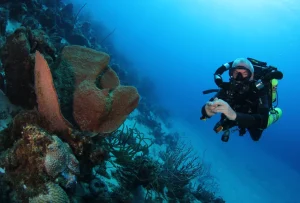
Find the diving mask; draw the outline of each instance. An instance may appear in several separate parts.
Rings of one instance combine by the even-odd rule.
[[[240,93],[238,94],[243,94],[247,92],[250,88],[250,83],[249,78],[251,77],[247,76],[249,77],[243,77],[242,73],[238,72],[236,77],[234,79],[233,75],[230,80],[231,89],[235,92]]]
[[[237,66],[235,67],[230,69],[229,74],[230,77],[235,79],[237,81],[243,81],[250,80],[252,73],[249,69],[243,66]],[[239,71],[237,71],[238,69],[241,70],[243,70],[243,73]],[[234,76],[236,73],[237,75],[234,78]],[[244,74],[245,76],[242,75]]]
[[[238,72],[236,78],[233,79],[240,82],[242,82],[248,80],[248,77],[244,78],[242,74],[243,73]]]

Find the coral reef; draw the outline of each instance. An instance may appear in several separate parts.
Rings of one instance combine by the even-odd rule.
[[[1,58],[3,66],[5,72],[6,84],[6,94],[10,100],[13,104],[22,106],[26,108],[33,108],[36,104],[35,100],[36,100],[33,87],[33,79],[34,61],[35,57],[34,54],[34,50],[39,50],[43,52],[49,61],[52,61],[55,50],[52,45],[45,32],[41,30],[31,30],[20,26],[13,34],[8,36],[4,45],[1,49]]]
[[[98,21],[93,20],[87,15],[81,15],[85,5],[67,4],[60,0],[26,1],[4,1],[0,3],[0,136],[0,202],[76,202],[80,203],[91,202],[106,202],[110,203],[123,202],[224,202],[223,198],[217,198],[217,186],[209,172],[209,167],[197,156],[193,154],[193,149],[182,144],[179,133],[167,131],[171,127],[169,112],[159,106],[155,83],[148,77],[141,77],[132,62],[114,48],[114,43],[111,37],[116,29],[109,30]]]
[[[9,123],[12,121],[12,117],[11,114],[16,114],[14,113],[18,112],[19,108],[18,108],[14,105],[11,104],[9,100],[3,92],[4,91],[0,90],[0,131],[7,128]]]
[[[108,190],[107,187],[104,182],[99,179],[95,178],[96,179],[93,179],[90,183],[89,187],[92,195],[96,197],[99,196],[106,197],[104,196],[108,193],[107,190]]]
[[[3,36],[5,33],[6,28],[7,24],[8,12],[8,10],[2,7],[0,7],[0,36]],[[0,46],[1,48],[1,43]]]
[[[30,196],[37,191],[34,191],[36,187],[50,180],[59,182],[64,188],[69,188],[76,184],[76,176],[80,174],[79,167],[79,162],[73,154],[68,144],[63,142],[55,135],[51,136],[37,126],[27,125],[22,132],[22,137],[14,146],[3,153],[0,159],[0,163],[1,167],[6,169],[6,175],[7,181],[10,181],[14,183],[14,187],[22,187],[26,184],[26,189],[22,195]],[[56,179],[59,175],[61,180]]]
[[[119,163],[121,165],[115,167],[118,169],[112,174],[120,183],[122,187],[114,190],[126,194],[127,201],[133,201],[134,192],[142,188],[146,191],[143,197],[138,201],[145,202],[149,201],[160,202],[164,200],[170,202],[195,202],[196,200],[200,200],[204,202],[222,202],[220,198],[215,198],[215,193],[211,192],[217,189],[214,179],[210,174],[209,166],[205,165],[200,158],[192,148],[192,147],[185,144],[180,140],[176,145],[168,147],[165,151],[160,151],[160,160],[156,160],[146,154],[138,154],[138,148],[132,149],[134,156],[127,156],[126,163],[125,161],[121,162],[116,161],[115,163]],[[191,180],[198,178],[199,185],[195,186],[191,186]]]
[[[182,142],[178,142],[176,146],[168,147],[165,152],[160,152],[160,156],[164,162],[161,175],[161,178],[165,180],[166,187],[169,189],[167,194],[170,199],[177,199],[181,200],[185,198],[187,187],[191,180],[201,175],[205,175],[207,173],[204,169],[205,165],[201,161],[200,157],[194,152],[192,147],[188,146]]]

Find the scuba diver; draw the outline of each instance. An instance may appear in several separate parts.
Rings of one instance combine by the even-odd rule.
[[[221,114],[221,120],[215,125],[214,130],[217,133],[224,131],[221,140],[226,143],[229,139],[231,128],[236,127],[239,132],[239,136],[243,136],[248,131],[253,141],[258,141],[261,137],[264,130],[279,119],[282,115],[282,110],[277,107],[278,101],[277,88],[278,82],[283,76],[282,72],[278,71],[276,67],[272,66],[267,66],[267,62],[263,62],[250,58],[238,58],[233,61],[222,65],[221,67],[217,69],[214,75],[214,79],[219,89],[205,90],[203,94],[217,92],[215,96],[213,97],[203,106],[201,111],[202,115],[201,120],[205,120],[219,113]],[[222,75],[225,71],[229,71],[229,82],[223,82]],[[272,104],[276,102],[276,107]]]

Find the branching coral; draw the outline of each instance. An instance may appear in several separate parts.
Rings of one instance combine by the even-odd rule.
[[[148,152],[153,143],[153,140],[145,137],[144,134],[137,130],[134,125],[132,128],[128,128],[128,126],[124,126],[119,130],[115,132],[110,136],[105,139],[108,141],[109,150],[114,156],[116,158],[115,163],[120,165],[115,165],[112,161],[112,163],[117,169],[114,175],[119,181],[124,189],[130,191],[137,189],[141,185],[149,191],[154,190],[159,193],[163,193],[164,183],[160,182],[162,180],[159,176],[160,172],[160,164],[152,159],[148,156]]]
[[[126,164],[134,159],[134,157],[139,154],[137,153],[147,154],[150,147],[152,146],[153,142],[150,138],[146,138],[144,134],[136,129],[135,126],[132,128],[128,128],[128,126],[126,126],[126,132],[125,129],[125,125],[123,125],[123,128],[112,133],[107,139],[109,149],[108,150],[114,155],[116,159],[116,163],[121,164]]]
[[[215,188],[217,187],[216,185],[212,188],[207,188],[207,185],[203,185],[201,182],[199,185],[193,188],[191,188],[191,191],[194,197],[202,202],[220,203],[225,203],[225,201],[220,197],[216,197],[216,193]],[[211,189],[213,190],[210,190]]]
[[[200,159],[196,154],[191,146],[189,146],[179,141],[175,146],[168,147],[167,150],[160,153],[163,163],[155,161],[148,157],[137,157],[131,162],[117,171],[117,176],[123,185],[127,188],[135,188],[140,185],[144,187],[147,191],[145,198],[145,200],[149,199],[153,199],[153,195],[152,191],[156,191],[156,197],[162,198],[168,201],[184,201],[195,198],[190,196],[192,190],[190,187],[191,182],[193,179],[201,177],[201,182],[211,177],[209,173],[209,169]],[[194,194],[199,194],[195,192]],[[198,187],[204,186],[202,185]]]
[[[122,167],[119,168],[116,175],[124,187],[125,188],[129,190],[134,190],[139,186],[143,186],[147,191],[153,190],[157,191],[159,193],[163,193],[163,188],[164,184],[158,181],[162,180],[158,178],[158,174],[160,174],[160,164],[153,160],[149,157],[145,156],[137,156],[133,160]]]
[[[187,146],[184,142],[178,142],[176,146],[168,147],[166,151],[160,153],[160,156],[164,162],[162,166],[162,170],[160,176],[166,181],[164,181],[168,190],[168,194],[169,198],[176,198],[180,199],[184,196],[186,188],[190,182],[192,180],[200,175],[202,175],[206,172],[204,163],[200,161],[200,157],[196,154],[191,146]]]
[[[198,160],[200,159],[193,150],[193,148],[183,143],[179,142],[175,147],[173,146],[172,148],[168,147],[166,151],[167,152],[162,152],[161,151],[160,156],[164,162],[164,169],[171,173],[177,179],[181,182],[184,181],[188,181],[196,177],[203,172],[203,164]],[[182,179],[178,176],[175,175],[178,174],[182,175]]]

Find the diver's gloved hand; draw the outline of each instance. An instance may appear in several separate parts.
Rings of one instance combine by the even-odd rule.
[[[213,106],[216,106],[213,110],[214,113],[222,113],[230,120],[235,120],[237,116],[236,112],[232,109],[228,103],[221,99],[218,99],[213,101]]]
[[[212,101],[210,101],[206,103],[205,108],[206,114],[210,117],[216,114],[216,112],[214,112],[214,111],[217,106],[218,105],[214,104],[214,101],[218,100],[218,98],[216,98]]]

